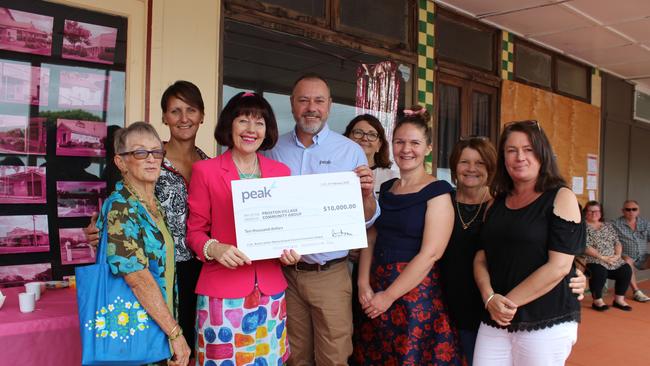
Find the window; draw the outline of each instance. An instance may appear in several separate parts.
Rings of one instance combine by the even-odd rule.
[[[477,24],[469,24],[467,21],[458,19],[456,16],[448,15],[444,12],[440,12],[436,20],[436,39],[437,55],[441,58],[451,61],[459,62],[465,65],[475,67],[490,72],[495,72],[495,47],[496,31],[490,28]]]
[[[586,102],[590,102],[590,84],[591,80],[590,75],[591,68],[550,51],[529,43],[519,38],[515,38],[515,47],[514,72],[515,80],[521,82],[546,89],[555,93],[581,100]]]
[[[517,43],[515,49],[515,70],[514,68],[515,77],[547,88],[551,88],[552,82],[552,56],[535,48],[529,47],[523,44]]]
[[[564,93],[584,99],[589,99],[589,70],[585,67],[572,62],[559,59],[556,60],[557,69],[556,67],[557,77],[557,90]]]
[[[303,0],[299,1],[289,0],[262,0],[266,3],[282,7],[293,10],[300,13],[316,17],[325,17],[325,4],[326,0]]]
[[[340,24],[352,32],[360,31],[364,34],[371,34],[380,35],[390,39],[400,41],[407,45],[408,41],[408,30],[409,10],[408,1],[402,0],[355,0],[353,1],[343,1],[339,2]],[[373,9],[371,15],[369,9]]]

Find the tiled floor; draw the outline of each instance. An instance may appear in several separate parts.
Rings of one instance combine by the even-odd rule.
[[[582,302],[582,321],[579,327],[578,341],[572,349],[572,353],[567,362],[568,366],[597,366],[601,365],[624,366],[650,365],[650,302],[642,303],[627,299],[628,303],[634,308],[631,312],[626,312],[613,308],[601,313],[591,309],[591,295],[587,295]],[[650,294],[650,279],[640,283],[640,287],[648,294]],[[610,306],[613,298],[611,289],[609,293],[604,299]]]

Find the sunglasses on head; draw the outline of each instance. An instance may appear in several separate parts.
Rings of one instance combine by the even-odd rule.
[[[473,135],[469,135],[471,136],[462,136],[458,139],[461,141],[476,141],[474,140],[483,141],[489,141],[489,138],[485,136]]]
[[[505,124],[503,127],[508,128],[514,125],[532,126],[536,127],[539,131],[541,131],[541,127],[538,121],[536,120],[527,120],[525,121],[513,121]]]
[[[636,207],[627,207],[629,208],[625,208],[623,209],[627,212],[633,212],[638,211],[638,208]]]

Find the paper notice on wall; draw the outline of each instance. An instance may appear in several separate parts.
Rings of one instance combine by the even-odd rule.
[[[582,195],[584,190],[584,178],[582,177],[573,177],[572,182],[572,191],[577,195]]]
[[[598,188],[598,178],[597,174],[589,173],[587,175],[587,189],[590,190],[597,190]]]
[[[587,172],[590,173],[598,173],[598,156],[594,154],[587,154]]]
[[[588,197],[589,201],[595,201],[596,199],[596,192],[593,190],[588,190]]]

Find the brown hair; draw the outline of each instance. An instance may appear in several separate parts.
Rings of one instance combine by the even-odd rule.
[[[499,140],[497,154],[497,163],[495,175],[491,185],[491,194],[495,197],[501,195],[510,193],[514,187],[513,181],[508,172],[505,165],[505,143],[512,132],[520,132],[526,134],[533,149],[533,153],[540,164],[540,169],[535,186],[535,192],[544,192],[548,190],[565,186],[567,185],[560,173],[552,147],[546,135],[541,128],[537,121],[531,120],[524,121],[517,121],[506,124]]]
[[[272,148],[278,140],[278,128],[274,113],[271,106],[263,97],[256,93],[248,92],[240,92],[231,98],[221,112],[214,134],[216,141],[221,145],[232,148],[234,144],[232,136],[232,125],[235,119],[242,115],[247,116],[260,117],[264,119],[266,127],[265,137],[258,150],[267,150]]]
[[[398,117],[398,121],[393,131],[393,137],[399,128],[406,124],[411,124],[421,129],[426,137],[427,144],[430,145],[432,144],[430,123],[431,117],[427,110],[422,106],[418,105],[414,105],[408,109],[400,112],[401,116]]]
[[[464,149],[469,148],[478,152],[484,163],[488,174],[487,181],[488,186],[491,184],[494,177],[497,158],[497,153],[492,143],[486,137],[469,137],[465,139],[462,139],[456,143],[452,150],[449,160],[452,182],[457,185],[457,175],[456,168],[459,162],[461,156]]]
[[[374,154],[375,166],[382,168],[390,168],[391,164],[389,157],[389,149],[388,142],[386,139],[385,131],[380,121],[375,116],[368,114],[363,114],[356,117],[349,122],[343,135],[349,138],[351,137],[353,129],[358,122],[365,121],[373,127],[377,131],[379,140],[381,144],[379,151]]]
[[[592,201],[588,201],[585,205],[582,212],[583,214],[583,218],[586,217],[587,209],[590,207],[594,206],[598,206],[600,210],[601,216],[599,221],[602,222],[604,221],[604,213],[602,205],[597,201],[593,200]]]
[[[163,113],[167,112],[167,108],[170,97],[176,97],[192,107],[198,109],[204,115],[204,102],[199,88],[194,84],[188,81],[182,80],[178,80],[166,89],[161,98],[161,108]]]
[[[325,78],[318,74],[316,73],[310,72],[302,75],[294,81],[292,88],[292,94],[290,95],[293,95],[293,91],[296,87],[298,83],[304,80],[319,80],[323,82],[326,86],[328,90],[328,93],[332,94],[331,93],[331,92],[329,84]]]

